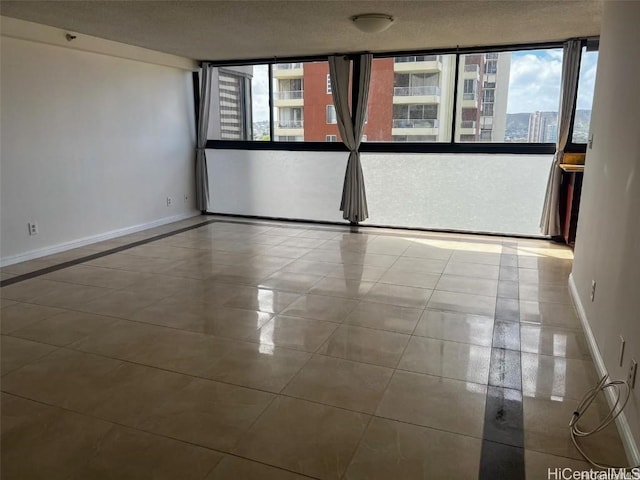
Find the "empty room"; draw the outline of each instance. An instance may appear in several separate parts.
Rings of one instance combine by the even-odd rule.
[[[619,0],[472,1],[201,1],[1,0],[0,5],[0,439],[2,479],[260,479],[491,479],[640,478],[640,145],[638,141],[640,57],[640,2]]]

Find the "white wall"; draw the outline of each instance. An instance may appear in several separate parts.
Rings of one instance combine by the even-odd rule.
[[[625,379],[631,358],[640,361],[640,144],[638,130],[640,123],[640,95],[638,85],[640,74],[640,55],[636,52],[640,41],[640,2],[605,2],[591,129],[594,136],[593,148],[587,152],[586,165],[572,276],[579,299],[609,374],[613,379]],[[636,443],[640,446],[640,378],[625,413]],[[624,365],[618,366],[619,338],[622,334],[627,342]],[[589,301],[592,278],[597,281],[595,302]]]
[[[0,255],[6,264],[58,250],[133,227],[147,226],[194,214],[194,175],[193,170],[194,116],[191,72],[184,68],[176,68],[5,36],[4,30],[1,42],[1,232]],[[27,225],[30,221],[38,222],[38,236],[28,236]],[[173,205],[169,208],[165,199],[173,196]],[[12,23],[12,34],[21,26]],[[190,201],[183,201],[186,193]]]

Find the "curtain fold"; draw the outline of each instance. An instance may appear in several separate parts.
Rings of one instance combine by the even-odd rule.
[[[200,95],[198,109],[198,123],[196,130],[196,200],[197,208],[203,212],[208,209],[209,199],[209,188],[207,164],[206,153],[206,148],[211,98],[211,87],[212,65],[205,62],[201,66]]]
[[[552,236],[561,235],[559,208],[561,179],[561,170],[559,166],[563,162],[564,152],[569,139],[569,131],[575,104],[582,47],[581,40],[569,40],[564,44],[563,53],[563,61],[560,100],[558,115],[558,136],[556,150],[550,171],[540,224],[542,234]]]
[[[368,218],[368,211],[363,173],[360,158],[359,148],[366,118],[372,61],[372,54],[363,54],[353,64],[353,82],[357,81],[357,89],[351,111],[349,105],[349,86],[351,61],[346,56],[330,56],[329,61],[331,85],[338,126],[343,142],[350,151],[345,175],[340,209],[343,213],[343,218],[353,223],[362,222]]]

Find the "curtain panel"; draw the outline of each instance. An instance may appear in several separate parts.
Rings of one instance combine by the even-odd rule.
[[[556,150],[550,171],[540,224],[541,233],[552,237],[561,235],[561,230],[559,210],[561,175],[560,165],[563,161],[564,153],[569,137],[569,131],[575,104],[582,48],[581,40],[569,40],[564,44],[563,55],[563,65],[559,108],[558,113],[558,136]]]
[[[206,148],[211,98],[211,90],[212,64],[204,62],[201,67],[200,90],[200,95],[198,109],[198,124],[196,130],[196,200],[197,208],[203,212],[208,209],[209,199],[209,188],[207,164],[206,153]]]
[[[333,100],[336,112],[337,123],[343,142],[350,152],[345,175],[340,209],[343,213],[343,218],[353,223],[360,223],[368,218],[368,211],[365,187],[359,149],[365,124],[373,55],[365,54],[359,56],[353,63],[352,81],[357,84],[357,89],[353,88],[352,111],[349,106],[349,96],[351,61],[347,56],[329,56],[329,65]]]

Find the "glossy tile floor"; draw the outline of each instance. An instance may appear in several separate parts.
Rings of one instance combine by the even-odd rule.
[[[362,228],[357,233],[345,228],[210,217],[197,218],[2,269],[4,280],[199,223],[206,225],[2,287],[2,479],[296,479],[420,479],[525,478],[547,478],[547,467],[588,468],[570,442],[567,424],[579,398],[598,380],[581,328],[570,302],[566,281],[571,269],[571,250],[545,241]],[[586,449],[603,462],[626,464],[618,433],[613,429],[586,443]],[[605,402],[600,403],[592,416],[605,415]]]

